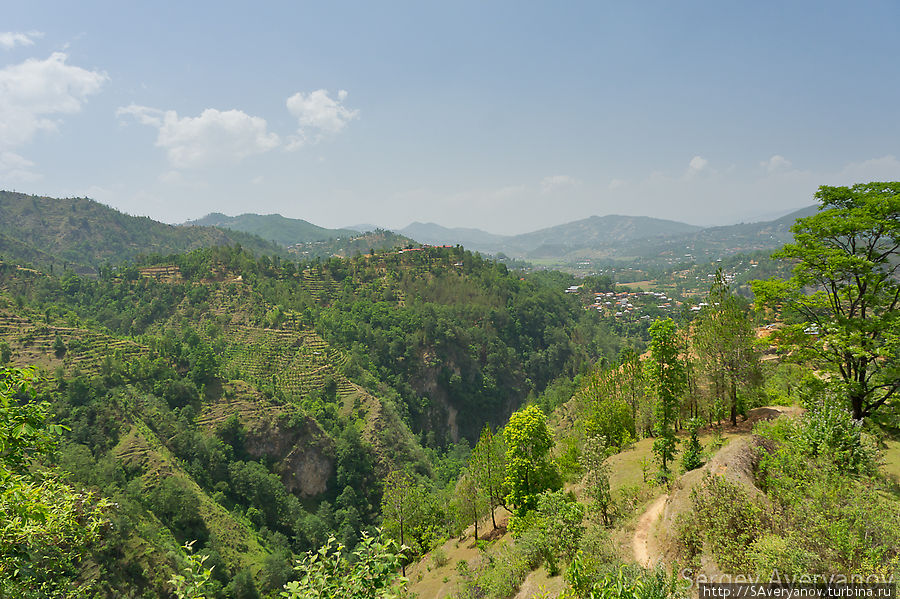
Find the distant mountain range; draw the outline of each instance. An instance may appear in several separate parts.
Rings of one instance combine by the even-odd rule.
[[[679,256],[699,261],[711,260],[741,252],[762,251],[770,251],[778,248],[793,239],[791,228],[797,219],[813,215],[818,211],[818,206],[811,205],[774,220],[704,228],[693,233],[647,240],[641,243],[629,243],[618,249],[621,256],[649,258],[663,256]]]
[[[556,260],[563,262],[585,259],[602,259],[625,260],[666,256],[669,261],[675,257],[688,257],[700,260],[746,251],[775,249],[791,239],[790,227],[796,218],[814,213],[817,206],[811,206],[774,220],[706,228],[681,222],[650,217],[617,215],[595,216],[527,233],[510,236],[494,234],[475,228],[448,228],[435,223],[414,222],[404,228],[395,231],[396,238],[382,236],[374,247],[381,249],[416,242],[433,245],[458,245],[488,254],[504,254],[511,257],[529,260]],[[368,223],[340,229],[326,229],[303,220],[286,218],[276,214],[268,215],[245,214],[235,217],[214,213],[196,221],[188,221],[188,225],[200,224],[234,229],[255,234],[284,246],[295,246],[305,255],[319,255],[330,252],[343,256],[366,246],[358,244],[353,248],[341,241],[359,237],[361,231],[382,230]]]
[[[746,251],[776,249],[792,238],[790,228],[796,219],[816,212],[817,206],[810,206],[775,220],[705,228],[680,222],[655,218],[614,215],[596,216],[515,236],[502,236],[471,228],[448,228],[432,223],[413,223],[399,232],[420,242],[434,244],[461,244],[468,248],[491,254],[503,253],[516,258],[574,260],[585,258],[600,259],[627,259],[662,254],[674,255],[678,252],[702,259]]]
[[[614,215],[596,216],[519,235],[503,236],[472,228],[447,228],[437,224],[415,222],[395,233],[364,224],[358,227],[376,230],[364,235],[352,228],[330,229],[276,214],[265,215],[247,214],[232,217],[217,212],[179,227],[165,224],[146,217],[133,217],[86,198],[57,199],[0,190],[0,257],[46,266],[67,266],[81,272],[95,271],[98,265],[135,259],[138,255],[179,253],[199,247],[238,243],[255,253],[313,258],[379,251],[421,243],[436,245],[459,245],[488,254],[505,254],[511,258],[568,263],[583,260],[662,260],[669,263],[684,260],[702,261],[754,250],[772,251],[793,238],[790,229],[796,219],[816,213],[817,206],[811,206],[774,220],[704,228],[680,222],[655,218]]]

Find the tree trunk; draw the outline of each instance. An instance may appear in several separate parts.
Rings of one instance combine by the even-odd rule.
[[[737,406],[736,383],[732,378],[731,383],[731,402],[730,417],[733,428],[737,426]]]
[[[401,546],[405,545],[404,544],[404,529],[402,519],[400,522],[400,528]],[[406,577],[405,570],[405,555],[401,563],[402,576]]]
[[[852,416],[854,420],[862,420],[866,415],[863,409],[864,396],[860,395],[851,395],[849,399],[851,404],[852,412]]]

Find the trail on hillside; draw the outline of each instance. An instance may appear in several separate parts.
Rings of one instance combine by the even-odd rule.
[[[677,513],[694,483],[698,481],[704,472],[714,472],[725,475],[748,488],[753,488],[752,458],[749,439],[754,425],[761,420],[769,420],[783,416],[793,417],[802,413],[802,409],[795,406],[769,406],[752,409],[748,412],[747,418],[736,426],[723,429],[732,440],[718,451],[702,468],[683,475],[680,480],[679,490],[672,492],[673,511]],[[654,561],[649,548],[650,532],[653,526],[661,517],[670,497],[667,493],[656,499],[641,517],[636,528],[633,539],[633,552],[636,561],[644,567],[653,567]]]
[[[668,496],[666,493],[657,498],[644,514],[640,517],[633,539],[633,548],[636,561],[642,566],[646,568],[652,567],[651,558],[649,550],[649,541],[650,531],[654,523],[659,519],[663,512]]]

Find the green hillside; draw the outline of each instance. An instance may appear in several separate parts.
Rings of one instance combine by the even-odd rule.
[[[329,258],[333,256],[344,257],[350,257],[359,254],[366,254],[374,252],[392,251],[397,249],[418,246],[418,242],[408,237],[389,231],[381,229],[376,229],[362,233],[355,233],[351,236],[347,236],[323,241],[315,241],[295,244],[288,249],[291,254],[305,260],[320,258]]]
[[[210,227],[183,228],[164,224],[145,217],[130,216],[87,198],[52,198],[5,191],[0,191],[0,254],[7,259],[60,269],[66,267],[84,273],[95,273],[100,265],[131,260],[142,254],[169,254],[206,246],[239,244],[255,252],[273,254],[282,252],[277,246],[249,234]]]
[[[358,235],[357,231],[346,229],[331,229],[323,228],[301,219],[295,219],[284,217],[278,214],[261,215],[247,213],[232,217],[219,213],[212,213],[202,218],[184,223],[188,226],[205,226],[218,227],[252,234],[282,246],[291,246],[297,244],[318,241],[326,241],[332,239]]]

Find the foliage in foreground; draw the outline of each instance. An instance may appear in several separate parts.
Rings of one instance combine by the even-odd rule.
[[[297,561],[295,568],[299,575],[299,580],[287,583],[281,596],[290,599],[398,599],[409,596],[406,590],[407,579],[398,574],[403,548],[392,541],[383,539],[381,535],[373,537],[364,534],[351,556],[345,552],[345,548],[332,537],[316,552],[310,552]]]
[[[104,527],[103,511],[108,505],[89,494],[80,492],[36,468],[36,462],[45,457],[54,448],[59,428],[47,425],[49,410],[45,403],[35,401],[32,389],[33,369],[0,369],[0,596],[24,598],[71,597],[87,594],[90,583],[79,579],[79,565],[91,545],[99,540]]]
[[[648,571],[635,567],[620,566],[617,570],[607,572],[599,576],[591,576],[584,555],[579,551],[566,573],[566,579],[570,586],[559,598],[564,599],[673,599],[687,595],[683,586],[679,585],[676,573],[659,569]]]

